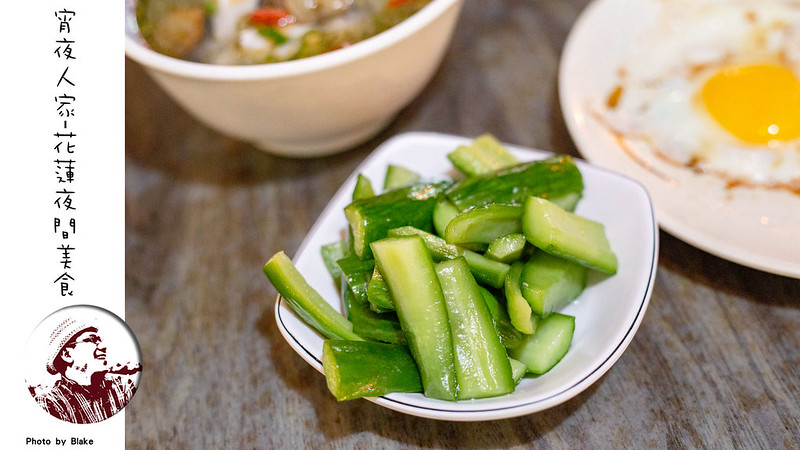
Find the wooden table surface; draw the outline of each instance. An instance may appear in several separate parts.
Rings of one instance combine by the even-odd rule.
[[[328,393],[324,378],[294,353],[279,333],[272,314],[276,293],[260,271],[268,256],[283,248],[292,256],[320,212],[351,171],[380,143],[401,132],[421,130],[472,136],[489,131],[505,142],[580,156],[564,125],[556,93],[557,65],[568,31],[587,0],[473,0],[465,3],[451,48],[432,82],[386,131],[367,143],[340,155],[310,160],[294,160],[270,156],[249,145],[215,133],[187,115],[157,87],[135,62],[126,61],[126,319],[141,343],[144,370],[138,392],[126,410],[126,439],[128,448],[496,448],[533,446],[552,448],[684,447],[799,448],[800,440],[800,281],[752,270],[700,251],[662,231],[657,278],[647,314],[631,345],[611,370],[580,395],[545,412],[496,422],[462,423],[428,420],[397,413],[364,400],[339,403]]]

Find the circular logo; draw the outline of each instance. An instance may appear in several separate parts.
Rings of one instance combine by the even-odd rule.
[[[57,311],[47,317],[36,327],[29,340],[27,350],[26,384],[32,397],[44,411],[61,420],[74,423],[93,423],[105,420],[123,409],[136,392],[141,371],[141,356],[138,342],[126,323],[109,311],[95,306],[81,305],[67,307]]]

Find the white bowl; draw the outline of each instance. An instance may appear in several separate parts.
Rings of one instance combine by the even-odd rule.
[[[441,61],[453,33],[463,0],[435,0],[406,20],[384,32],[349,47],[324,54],[294,61],[247,66],[212,65],[186,61],[162,55],[150,49],[139,34],[135,12],[136,0],[126,0],[126,55],[145,67],[150,76],[188,112],[200,121],[221,133],[249,142],[268,152],[293,157],[310,157],[339,152],[368,140],[384,128],[400,110],[413,100],[430,80]]]
[[[609,241],[619,260],[619,270],[615,276],[604,277],[594,273],[582,295],[561,311],[575,317],[576,327],[571,347],[565,357],[549,372],[536,378],[524,378],[512,394],[485,399],[450,402],[428,398],[420,394],[397,393],[367,399],[382,406],[411,415],[449,421],[483,421],[514,417],[542,411],[569,400],[590,386],[611,368],[631,342],[644,317],[654,284],[658,259],[658,230],[650,197],[642,185],[628,177],[576,160],[584,181],[583,195],[575,212],[604,224]],[[389,164],[405,166],[432,180],[452,176],[453,169],[445,155],[471,139],[432,133],[405,133],[392,138],[377,148],[349,177],[322,213],[293,258],[298,269],[315,289],[338,310],[342,310],[341,301],[320,254],[321,246],[341,239],[347,226],[343,209],[350,202],[357,175],[362,174],[373,180],[382,180]],[[280,296],[275,305],[275,317],[281,333],[291,347],[314,368],[322,372],[321,361],[323,338],[303,322]],[[541,159],[553,154],[509,145],[510,150],[521,160]]]

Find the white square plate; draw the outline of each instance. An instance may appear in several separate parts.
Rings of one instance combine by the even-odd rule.
[[[524,378],[512,394],[494,398],[452,402],[426,398],[421,394],[394,394],[368,399],[382,406],[415,416],[452,421],[478,421],[508,418],[537,412],[567,401],[588,387],[610,369],[630,343],[644,316],[654,283],[658,256],[658,231],[650,198],[644,188],[632,179],[576,160],[585,184],[583,196],[575,212],[604,224],[610,243],[620,262],[617,275],[607,277],[594,273],[581,296],[561,311],[576,317],[576,328],[570,351],[551,371],[541,376]],[[470,143],[471,139],[432,133],[406,133],[392,138],[375,150],[346,181],[323,211],[293,259],[299,270],[319,293],[341,312],[341,301],[320,254],[321,246],[343,238],[347,225],[343,209],[350,202],[357,175],[362,173],[378,185],[382,182],[388,164],[402,165],[432,180],[452,178],[454,172],[446,155],[461,144]],[[275,308],[276,320],[282,334],[293,349],[318,371],[322,372],[321,358],[323,339],[299,319],[279,295]],[[552,153],[522,148],[508,145],[509,150],[521,160],[543,159]]]

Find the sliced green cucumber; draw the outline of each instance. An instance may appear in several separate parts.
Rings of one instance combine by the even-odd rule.
[[[464,258],[458,258],[438,263],[435,268],[445,299],[453,341],[459,400],[498,396],[513,392],[515,385],[508,356],[497,332],[490,312]]]
[[[485,253],[485,256],[504,263],[511,263],[521,258],[527,241],[523,233],[511,233],[499,237],[493,240],[489,245]]]
[[[572,192],[565,195],[559,197],[555,197],[547,198],[547,200],[551,201],[565,210],[573,213],[581,197],[580,193]]]
[[[481,284],[497,288],[502,287],[509,267],[507,264],[493,260],[479,253],[451,244],[447,244],[444,239],[431,233],[412,227],[408,226],[389,230],[389,236],[407,236],[416,235],[422,238],[433,259],[437,262],[461,256],[465,257],[473,275]]]
[[[347,256],[349,252],[349,243],[345,240],[341,240],[327,244],[321,246],[320,252],[327,270],[332,279],[337,283],[342,275],[341,269],[338,267],[337,261]]]
[[[408,225],[425,230],[431,230],[433,226],[432,221],[432,213],[437,197],[450,185],[449,181],[431,184],[421,184],[394,190],[375,196],[354,201],[345,208],[344,212],[353,234],[353,247],[357,256],[361,258],[368,258],[372,254],[369,245],[373,241],[387,237],[390,229]]]
[[[361,259],[351,254],[337,261],[339,267],[343,276],[347,283],[348,288],[356,295],[358,301],[363,304],[367,303],[368,299],[368,292],[367,294],[369,280],[371,279],[375,264],[374,259]]]
[[[409,169],[399,165],[389,164],[386,173],[384,181],[384,192],[399,188],[410,186],[420,181],[421,177],[419,174]]]
[[[341,291],[343,301],[346,310],[348,319],[352,322],[353,332],[365,339],[391,343],[402,345],[407,345],[407,341],[396,314],[392,311],[386,312],[376,312],[372,307],[372,303],[363,303],[357,299],[354,293],[348,287],[343,278]]]
[[[497,332],[503,344],[506,349],[513,348],[521,342],[523,335],[511,323],[506,307],[502,305],[496,296],[486,288],[479,286],[481,293],[493,319]]]
[[[516,164],[519,162],[495,137],[489,134],[485,134],[476,138],[471,144],[458,146],[456,150],[447,155],[448,158],[457,169],[468,176],[476,176]]]
[[[544,251],[567,259],[608,274],[616,273],[618,266],[617,257],[610,247],[603,224],[569,212],[549,201],[541,198],[529,197],[524,204],[522,221],[524,234],[530,243]]]
[[[323,370],[329,390],[340,401],[364,397],[374,397],[396,392],[422,393],[422,385],[416,364],[407,348],[391,344],[362,341],[334,340],[327,340],[323,343],[322,358]]]
[[[358,174],[355,187],[352,196],[352,200],[357,200],[374,196],[375,194],[371,181],[365,176],[361,174]]]
[[[583,183],[581,173],[570,157],[562,156],[548,159],[523,163],[476,177],[470,177],[455,184],[446,191],[447,197],[460,212],[493,203],[522,205],[528,196],[554,198],[561,197],[571,193],[582,193]]]
[[[383,310],[394,310],[394,304],[387,286],[380,272],[376,267],[368,284],[367,289],[367,300],[374,306]]]
[[[537,374],[542,374],[547,372],[559,362],[568,352],[573,336],[575,325],[575,317],[558,313],[554,313],[540,321],[535,334],[529,336],[517,347],[509,352],[509,356],[524,363],[530,372]]]
[[[388,232],[389,236],[407,236],[416,235],[422,238],[426,246],[431,253],[434,261],[440,261],[448,259],[452,259],[459,256],[461,249],[452,244],[448,244],[444,239],[436,235],[414,227],[408,226],[393,229]]]
[[[452,244],[475,243],[483,243],[488,244],[500,237],[512,233],[521,233],[522,229],[521,223],[522,205],[489,204],[484,206],[476,207],[458,215],[451,220],[446,228],[444,237],[447,242]]]
[[[512,368],[512,375],[514,380],[517,385],[524,376],[528,371],[527,366],[520,361],[516,360],[512,358],[509,358],[510,363]]]
[[[536,252],[525,264],[520,278],[522,294],[531,306],[534,314],[544,318],[574,300],[584,290],[586,283],[588,268],[577,263],[543,252]]]
[[[538,322],[538,316],[533,314],[531,306],[523,296],[521,290],[520,277],[525,264],[521,261],[518,261],[511,264],[510,269],[505,279],[504,288],[506,299],[508,312],[511,324],[520,332],[529,335],[535,332]]]
[[[489,258],[479,253],[468,250],[464,250],[460,253],[466,260],[473,275],[480,284],[496,288],[500,288],[504,285],[506,276],[510,267],[509,265]]]
[[[295,313],[303,319],[308,325],[327,338],[337,339],[364,340],[352,331],[352,323],[335,309],[312,287],[308,283],[285,253],[281,251],[271,257],[263,267],[264,273],[278,292],[287,302]]]
[[[444,196],[439,196],[433,210],[433,215],[432,219],[436,233],[440,236],[444,236],[446,232],[446,228],[450,221],[461,212]]]
[[[387,238],[373,242],[371,246],[378,267],[389,287],[402,328],[406,335],[411,352],[419,368],[425,395],[432,398],[448,400],[457,400],[457,386],[453,345],[446,305],[431,257],[421,237],[417,236],[401,236]]]

